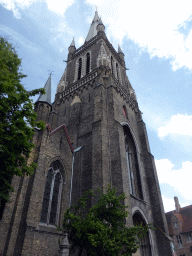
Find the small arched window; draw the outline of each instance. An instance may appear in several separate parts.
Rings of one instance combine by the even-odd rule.
[[[90,53],[87,53],[86,56],[86,73],[87,75],[90,71]]]
[[[111,55],[111,72],[113,75],[113,57]]]
[[[78,72],[78,79],[79,81],[81,77],[82,67],[82,58],[79,59]]]
[[[119,67],[117,63],[116,64],[116,70],[117,76],[117,80],[119,80]]]
[[[49,225],[58,225],[60,207],[60,203],[63,179],[60,170],[61,172],[61,167],[60,163],[57,161],[52,163],[48,171],[46,181],[44,194],[43,203],[42,209],[40,222]]]

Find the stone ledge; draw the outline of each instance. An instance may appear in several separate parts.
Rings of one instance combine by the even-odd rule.
[[[41,223],[39,223],[35,229],[37,231],[41,231],[49,233],[61,234],[60,235],[63,233],[60,231],[58,231],[56,226],[52,225],[48,225]]]

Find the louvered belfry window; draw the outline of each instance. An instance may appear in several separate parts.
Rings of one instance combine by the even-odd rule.
[[[82,58],[80,58],[79,61],[78,74],[78,80],[82,79],[81,78],[82,66]]]
[[[111,55],[111,72],[113,75],[113,57]]]
[[[46,181],[42,207],[41,218],[40,222],[49,225],[53,225],[58,224],[58,218],[60,206],[60,201],[62,186],[62,176],[60,172],[60,165],[58,161],[57,161],[53,163],[52,163],[48,171]]]
[[[116,68],[117,76],[117,80],[119,80],[119,68],[117,62],[116,64]]]
[[[86,73],[87,75],[90,71],[90,53],[87,53],[86,56]]]

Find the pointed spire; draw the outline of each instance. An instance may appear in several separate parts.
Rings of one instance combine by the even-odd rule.
[[[118,54],[120,58],[122,61],[122,63],[125,69],[125,65],[124,54],[119,44],[118,45]]]
[[[70,60],[72,56],[72,53],[74,53],[76,49],[75,44],[75,42],[74,37],[69,47],[68,48],[68,60]]]
[[[67,66],[57,86],[57,93],[60,93],[64,91],[68,84],[67,81]]]
[[[96,9],[95,13],[92,23],[98,21],[99,19],[98,13]]]
[[[96,11],[91,25],[87,36],[85,40],[87,42],[92,38],[97,35],[97,26],[99,22],[99,19],[98,12]]]
[[[42,101],[40,102],[45,102],[51,105],[51,74],[50,74],[48,79],[44,87],[45,90],[45,94],[41,95],[43,94],[40,94],[38,99],[37,99],[36,103]]]
[[[99,19],[99,23],[97,24],[102,25],[103,25],[103,23],[101,17]]]
[[[73,37],[72,43],[71,41],[70,47],[75,47],[75,41]]]
[[[123,53],[121,48],[119,44],[118,45],[118,53]]]

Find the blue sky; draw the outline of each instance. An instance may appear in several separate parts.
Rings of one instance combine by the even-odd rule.
[[[192,204],[192,191],[191,187],[192,173],[192,43],[192,15],[191,0],[180,1],[176,0],[164,0],[160,1],[152,0],[96,0],[41,0],[0,0],[0,35],[6,37],[15,47],[22,62],[22,72],[28,76],[22,80],[24,85],[27,90],[43,87],[51,71],[53,71],[52,80],[52,102],[56,91],[57,85],[64,71],[66,64],[63,60],[67,60],[68,48],[74,36],[77,49],[83,44],[94,15],[96,5],[105,27],[107,37],[116,49],[119,43],[125,55],[126,66],[129,70],[127,74],[136,93],[140,109],[143,113],[143,118],[146,124],[151,151],[155,158],[156,164],[165,210],[169,211],[175,209],[173,197],[178,196],[181,206]]]

